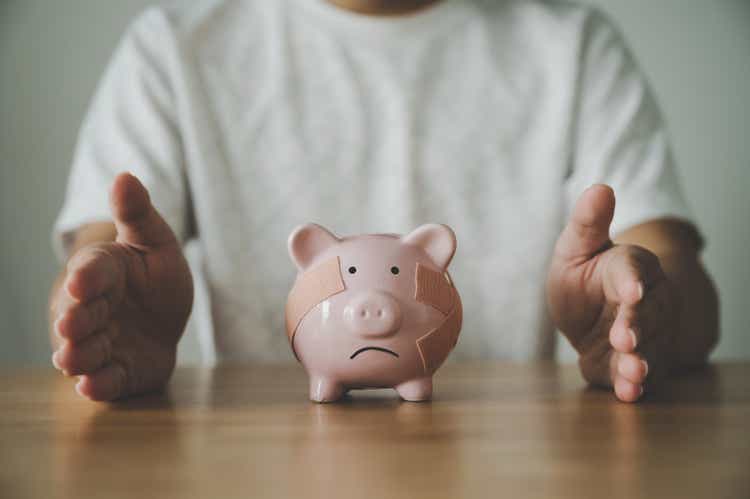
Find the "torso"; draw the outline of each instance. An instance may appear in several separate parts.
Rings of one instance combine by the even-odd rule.
[[[284,302],[296,272],[286,252],[286,237],[299,223],[319,222],[342,235],[370,232],[404,233],[425,222],[447,223],[458,236],[458,249],[450,271],[464,301],[464,331],[452,358],[539,358],[553,355],[553,332],[545,311],[543,285],[552,246],[563,222],[563,183],[569,168],[572,108],[574,104],[578,11],[554,10],[535,3],[457,3],[434,15],[435,29],[410,28],[386,34],[359,28],[351,34],[334,28],[338,20],[279,1],[223,1],[181,28],[185,54],[180,70],[189,83],[178,97],[179,123],[187,148],[187,169],[197,232],[200,237],[219,357],[269,361],[293,359],[284,330]],[[387,46],[374,40],[388,38]]]

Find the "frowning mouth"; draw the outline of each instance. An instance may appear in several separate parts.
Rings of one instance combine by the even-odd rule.
[[[383,352],[394,356],[397,358],[400,356],[395,352],[386,348],[371,346],[367,346],[369,347],[364,347],[359,349],[353,353],[350,357],[350,359],[354,359],[359,354],[369,350],[373,350]]]

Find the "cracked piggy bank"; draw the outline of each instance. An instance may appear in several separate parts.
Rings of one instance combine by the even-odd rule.
[[[319,225],[309,224],[294,229],[288,240],[289,253],[298,270],[297,277],[288,298],[285,312],[287,333],[293,352],[309,374],[311,400],[319,402],[335,401],[351,389],[378,388],[394,388],[403,399],[410,401],[430,400],[432,392],[432,377],[456,344],[462,323],[462,307],[460,298],[447,272],[447,268],[456,250],[456,239],[452,230],[444,225],[430,224],[421,226],[407,235],[371,234],[340,238]]]

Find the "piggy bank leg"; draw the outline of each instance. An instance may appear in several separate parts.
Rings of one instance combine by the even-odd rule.
[[[419,378],[407,381],[396,386],[395,388],[400,397],[405,400],[414,402],[431,400],[432,392],[432,377]]]
[[[319,376],[310,376],[310,400],[321,403],[335,401],[341,398],[345,392],[344,386],[339,383],[327,378]]]

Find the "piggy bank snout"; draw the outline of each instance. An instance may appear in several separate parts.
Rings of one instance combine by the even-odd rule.
[[[349,301],[344,310],[344,316],[345,322],[351,332],[363,337],[384,337],[394,334],[400,328],[402,317],[401,309],[396,299],[386,292],[380,291],[369,291],[357,294]]]

